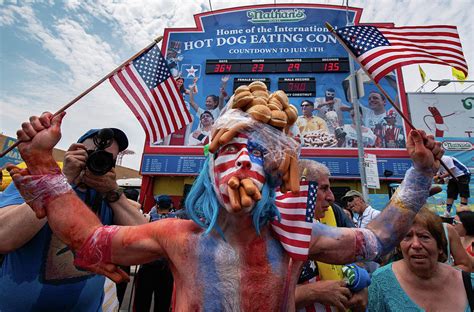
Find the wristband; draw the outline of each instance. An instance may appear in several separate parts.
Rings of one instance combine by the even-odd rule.
[[[97,266],[104,263],[106,264],[111,263],[111,256],[112,238],[120,228],[117,226],[102,226],[97,228],[83,244],[80,249],[76,252],[74,261],[74,265],[86,269]]]
[[[14,182],[20,193],[27,204],[35,211],[47,206],[52,201],[61,195],[72,191],[72,189],[68,182],[66,177],[61,173],[57,174],[33,175],[16,177]]]

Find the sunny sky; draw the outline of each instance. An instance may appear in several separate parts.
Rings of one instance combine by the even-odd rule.
[[[275,3],[272,1],[218,1],[198,0],[185,2],[172,0],[150,1],[143,0],[85,1],[74,0],[70,1],[10,1],[0,0],[0,132],[13,137],[21,123],[33,114],[40,114],[44,111],[55,111],[114,69],[118,65],[148,44],[168,27],[194,27],[193,15],[210,10],[210,3],[214,10],[244,5]],[[350,6],[364,8],[361,22],[393,22],[396,26],[413,25],[457,25],[466,58],[471,74],[474,67],[474,46],[472,38],[474,8],[471,0],[432,0],[428,2],[424,0],[367,0],[363,1],[349,1]],[[123,165],[137,169],[139,168],[145,135],[138,122],[107,81],[68,110],[68,114],[63,123],[63,137],[58,146],[65,149],[88,129],[108,126],[121,128],[128,134],[131,143],[129,148],[137,154],[124,157]],[[408,92],[417,90],[421,84],[417,64],[404,68],[405,87]],[[423,68],[430,79],[451,79],[451,68],[443,66],[423,64]],[[277,3],[315,3],[341,5],[343,0],[323,1],[277,1]],[[461,90],[463,86],[452,84],[437,90],[444,92]],[[428,91],[437,85],[432,84],[427,86]]]

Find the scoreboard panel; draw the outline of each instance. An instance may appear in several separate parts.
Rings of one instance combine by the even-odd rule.
[[[205,74],[251,74],[274,73],[283,73],[287,74],[298,73],[340,73],[349,72],[349,63],[348,58],[342,58],[335,57],[331,58],[324,58],[280,59],[211,59],[206,61]]]

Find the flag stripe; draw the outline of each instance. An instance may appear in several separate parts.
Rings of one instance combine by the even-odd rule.
[[[309,252],[309,247],[311,239],[313,218],[314,218],[314,209],[316,201],[317,185],[315,182],[307,182],[305,181],[300,183],[300,189],[298,193],[288,192],[284,193],[276,192],[276,199],[275,204],[280,213],[280,221],[275,220],[271,222],[272,228],[285,249],[292,258],[298,260],[305,260]]]
[[[110,81],[115,89],[132,111],[137,118],[141,124],[146,133],[151,134],[150,136],[154,136],[152,128],[150,126],[147,116],[144,114],[142,109],[138,103],[136,103],[134,97],[130,94],[129,90],[120,78],[122,75],[121,71],[114,76],[110,80]]]
[[[152,130],[152,134],[156,137],[157,132],[156,131],[153,124],[154,118],[151,114],[151,108],[139,98],[138,94],[134,89],[139,87],[134,82],[128,71],[127,72],[128,68],[124,68],[126,69],[122,71],[117,75],[129,93],[129,98],[133,104],[135,102],[135,107],[142,112],[142,118],[144,118],[146,122]],[[133,72],[131,75],[133,76]]]
[[[410,26],[389,28],[385,27],[376,28],[372,26],[353,26],[341,28],[335,31],[356,56],[359,61],[373,77],[376,82],[391,71],[404,65],[423,63],[444,64],[455,68],[467,75],[468,70],[467,63],[463,55],[461,42],[457,30],[456,26]]]
[[[150,93],[146,91],[148,91],[146,86],[136,72],[130,67],[126,67],[124,71],[124,77],[129,82],[127,86],[132,89],[138,89],[134,92],[140,96],[140,101],[136,101],[140,107],[144,108],[143,112],[145,112],[149,119],[152,125],[153,132],[156,136],[155,135],[155,140],[157,136],[156,128],[161,136],[163,133],[156,123],[156,118],[160,119],[159,121],[161,122],[161,115],[157,112],[159,108],[155,104],[150,98]],[[146,102],[149,105],[145,105]]]
[[[156,44],[152,48],[141,54],[110,78],[109,80],[113,87],[131,110],[139,121],[151,143],[161,140],[170,134],[180,129],[192,121],[191,115],[163,57]]]
[[[282,242],[286,244],[301,248],[303,248],[307,247],[308,243],[310,240],[311,236],[309,235],[308,234],[308,239],[300,239],[302,240],[292,239],[288,238],[288,237],[285,232],[285,234],[278,235],[278,239]],[[274,231],[276,232],[278,229],[278,228]]]
[[[279,227],[277,222],[275,220],[272,224],[274,230],[277,235],[285,237],[289,239],[290,240],[305,242],[309,242],[311,238],[311,233],[308,234],[304,233],[303,234],[299,233],[294,233],[292,234],[286,231]]]

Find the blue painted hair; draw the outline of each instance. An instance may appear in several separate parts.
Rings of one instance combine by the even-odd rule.
[[[185,204],[186,210],[189,217],[200,226],[204,228],[207,235],[214,229],[222,235],[222,231],[217,224],[220,206],[209,175],[209,166],[210,158],[205,163],[201,173],[195,181],[187,197]],[[264,183],[261,193],[262,198],[251,211],[252,218],[257,234],[260,234],[260,228],[266,224],[276,216],[280,219],[280,215],[275,205],[275,191],[268,183]]]

